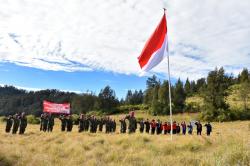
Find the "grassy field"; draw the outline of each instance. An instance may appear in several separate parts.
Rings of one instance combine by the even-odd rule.
[[[119,125],[116,133],[112,134],[98,133],[94,134],[77,132],[77,126],[74,126],[72,133],[64,133],[60,132],[60,126],[59,121],[56,121],[56,125],[53,133],[44,133],[39,131],[39,125],[29,125],[26,134],[22,136],[9,134],[4,133],[5,124],[0,122],[0,166],[9,166],[13,165],[20,166],[56,166],[99,165],[127,165],[153,165],[157,166],[162,165],[219,165],[223,166],[228,165],[242,165],[246,166],[250,165],[250,121],[241,121],[222,123],[212,123],[213,127],[213,131],[210,137],[205,136],[205,130],[202,136],[191,135],[175,135],[172,142],[169,135],[152,135],[136,133],[137,134],[119,134]],[[179,121],[195,119],[196,114],[174,115],[174,119]],[[136,115],[142,117],[147,117],[142,112]],[[160,116],[160,119],[165,120],[167,117]],[[119,118],[121,114],[114,117]],[[150,120],[153,117],[149,116]]]

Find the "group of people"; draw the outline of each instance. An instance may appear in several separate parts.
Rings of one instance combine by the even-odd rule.
[[[141,118],[138,122],[134,116],[134,112],[129,113],[131,114],[125,116],[119,120],[120,124],[120,133],[127,133],[127,129],[129,133],[135,133],[139,124],[139,132],[142,133],[146,132],[147,133],[151,133],[152,135],[157,134],[157,135],[162,134],[170,134],[172,129],[172,134],[181,134],[185,135],[186,133],[193,134],[193,127],[196,126],[197,135],[201,135],[202,131],[202,125],[199,121],[188,124],[184,121],[180,124],[175,121],[173,122],[172,127],[170,122],[163,122],[159,120],[152,120],[146,119],[145,121]],[[105,127],[105,133],[112,133],[116,132],[116,127],[117,125],[115,120],[109,117],[103,117],[99,119],[94,116],[88,116],[84,114],[80,114],[78,120],[74,121],[71,115],[60,115],[59,118],[61,121],[61,131],[64,132],[64,131],[71,132],[74,124],[78,125],[78,132],[87,132],[96,133],[96,131],[103,132]],[[19,134],[23,134],[27,126],[27,119],[24,112],[20,115],[16,114],[13,116],[9,116],[7,119],[6,128],[6,132],[8,133],[12,130],[13,135],[19,130]],[[54,120],[54,116],[49,113],[42,113],[40,119],[40,131],[49,132],[53,132]],[[212,131],[212,127],[209,122],[204,125],[206,128],[206,134],[209,136]],[[128,125],[126,124],[128,120]]]
[[[40,131],[48,132],[52,132],[53,130],[54,122],[54,118],[52,114],[51,113],[47,114],[49,113],[43,113],[42,115],[41,113],[40,122]]]
[[[10,133],[15,134],[18,132],[19,134],[24,134],[25,130],[27,126],[27,119],[25,115],[25,113],[20,113],[22,114],[9,115],[6,120],[6,127],[5,129],[6,133]],[[19,132],[18,131],[19,129]]]

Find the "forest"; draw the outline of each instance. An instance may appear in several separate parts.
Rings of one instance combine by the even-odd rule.
[[[85,113],[87,114],[106,115],[118,113],[125,113],[134,110],[143,110],[153,115],[165,115],[169,114],[169,85],[167,80],[160,80],[154,75],[146,80],[146,90],[128,90],[127,95],[123,99],[118,99],[113,89],[107,85],[97,94],[90,91],[80,94],[70,92],[66,92],[54,89],[50,89],[37,91],[28,91],[17,88],[13,86],[0,86],[0,116],[4,116],[16,113],[25,112],[39,117],[43,108],[42,106],[43,100],[46,100],[58,103],[70,102],[71,106],[71,112],[74,114]],[[247,68],[244,68],[236,77],[231,74],[227,74],[223,68],[216,68],[208,73],[207,77],[201,78],[195,81],[187,79],[183,81],[179,79],[173,84],[171,85],[172,103],[173,113],[199,112],[201,119],[212,121],[219,121],[240,120],[250,119],[250,74]]]

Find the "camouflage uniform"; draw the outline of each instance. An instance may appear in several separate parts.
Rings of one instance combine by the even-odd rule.
[[[20,122],[19,119],[20,118],[18,114],[16,114],[13,118],[13,123],[12,134],[16,134],[16,133],[18,130]]]
[[[20,123],[19,134],[24,134],[25,130],[27,126],[27,119],[24,113],[22,113],[22,115],[20,119]]]
[[[52,132],[53,131],[54,121],[54,117],[50,114],[48,118],[48,132]]]
[[[12,130],[11,129],[13,123],[12,116],[9,116],[6,120],[6,130],[5,128],[6,133],[8,133]]]

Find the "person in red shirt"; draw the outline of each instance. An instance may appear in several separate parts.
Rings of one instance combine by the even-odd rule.
[[[167,131],[170,135],[171,129],[171,123],[169,121],[167,124]]]
[[[174,121],[173,124],[173,129],[172,127],[173,131],[173,134],[176,134],[176,127],[177,129],[176,121]]]
[[[154,119],[151,121],[151,134],[154,134],[155,132],[156,127],[156,123]]]
[[[164,134],[166,135],[168,131],[168,126],[166,121],[162,126],[163,128]]]

